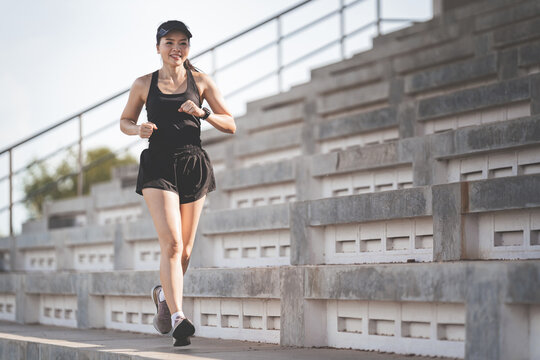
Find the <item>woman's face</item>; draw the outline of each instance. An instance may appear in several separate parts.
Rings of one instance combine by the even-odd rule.
[[[188,56],[190,46],[188,37],[182,32],[177,30],[173,30],[166,35],[160,38],[159,46],[157,44],[157,51],[161,56],[164,63],[168,63],[174,66],[182,65]]]

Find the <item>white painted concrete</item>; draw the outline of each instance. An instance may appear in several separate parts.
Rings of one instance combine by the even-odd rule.
[[[235,339],[253,341],[259,341],[269,343],[279,343],[280,335],[280,301],[276,299],[207,298],[194,298],[194,314],[193,318],[196,329],[195,335],[204,337],[228,339]]]
[[[359,171],[342,174],[330,175],[322,178],[322,197],[324,198],[376,192],[399,189],[408,188],[412,187],[412,166],[401,166],[391,168],[366,171]]]
[[[465,236],[465,240],[468,244],[469,254],[469,258],[490,259],[535,259],[540,258],[540,209],[533,209],[529,210],[509,210],[479,214],[478,219],[478,232],[466,232]],[[475,243],[478,243],[478,253],[474,253]]]
[[[325,227],[325,264],[334,264],[375,263],[390,262],[406,262],[412,259],[423,262],[433,260],[433,224],[431,216],[411,219],[401,219],[349,224],[329,225]]]
[[[142,216],[142,208],[138,205],[136,206],[127,206],[119,207],[108,209],[100,209],[97,213],[97,221],[99,225],[102,225],[118,223],[122,223],[138,221]]]
[[[213,266],[224,267],[246,267],[269,266],[290,265],[290,231],[286,229],[270,230],[216,235],[211,237],[213,244]]]
[[[114,244],[94,244],[92,245],[86,245],[74,246],[72,252],[74,269],[81,271],[109,271],[114,269]]]
[[[24,256],[24,271],[55,271],[57,263],[55,251],[54,249],[39,249],[35,250],[26,250],[23,252]]]
[[[159,241],[157,238],[152,240],[136,241],[133,243],[134,249],[134,270],[158,270],[160,261],[160,250]]]
[[[72,327],[77,328],[77,299],[76,295],[52,295],[40,294],[39,322],[42,324]]]
[[[432,356],[444,356],[464,358],[465,320],[465,308],[464,304],[416,302],[393,302],[349,300],[327,300],[327,327],[328,345],[340,348],[349,348]]]
[[[294,201],[296,198],[296,190],[294,182],[283,183],[258,186],[242,189],[230,191],[230,208],[241,208],[267,205],[278,204]]]
[[[16,319],[15,315],[16,309],[16,298],[14,294],[0,294],[0,320],[15,321]]]
[[[540,173],[540,147],[534,147],[516,151],[493,152],[489,154],[453,159],[448,162],[447,173],[448,183],[463,181],[469,181],[521,175]]]
[[[155,312],[155,306],[150,297],[116,296],[105,296],[105,326],[106,328],[147,333],[157,333],[153,327],[152,323]]]

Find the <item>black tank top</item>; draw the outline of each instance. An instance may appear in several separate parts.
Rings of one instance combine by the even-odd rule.
[[[199,92],[190,69],[186,69],[187,75],[187,87],[186,91],[180,94],[165,94],[160,91],[158,87],[158,69],[153,73],[150,87],[146,103],[146,108],[148,121],[156,124],[157,127],[149,138],[149,148],[174,149],[187,145],[192,145],[201,146],[201,141],[200,120],[196,116],[183,112],[177,111],[186,100],[190,99],[200,108],[201,102]]]

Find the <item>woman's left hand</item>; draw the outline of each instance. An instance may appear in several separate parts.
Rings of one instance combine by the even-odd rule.
[[[181,106],[178,110],[180,112],[185,112],[191,115],[193,115],[197,117],[201,117],[205,115],[205,114],[204,110],[203,110],[197,106],[195,104],[192,100],[186,100]]]

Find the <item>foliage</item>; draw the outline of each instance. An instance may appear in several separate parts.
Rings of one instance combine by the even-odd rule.
[[[67,155],[54,170],[49,165],[44,162],[34,163],[29,167],[23,179],[23,184],[25,197],[30,197],[26,200],[25,205],[32,217],[36,218],[41,216],[42,212],[42,206],[45,200],[51,200],[62,199],[77,196],[78,180],[77,173],[73,176],[67,176],[69,174],[77,171],[78,156],[76,151],[70,148]],[[111,157],[106,160],[101,161],[95,166],[83,172],[83,195],[89,194],[90,189],[93,184],[109,181],[112,176],[112,168],[119,166],[130,164],[136,164],[137,160],[129,154],[119,158],[107,147],[100,147],[93,149],[89,149],[83,157],[83,162],[84,166],[104,157]],[[54,185],[52,182],[57,179],[62,178],[64,175],[68,177]]]

